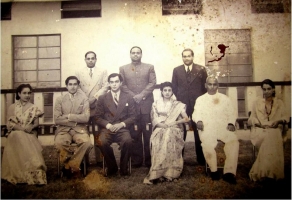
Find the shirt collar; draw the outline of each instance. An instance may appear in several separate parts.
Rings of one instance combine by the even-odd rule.
[[[89,73],[91,68],[93,73],[96,67],[95,66],[92,68],[87,67],[87,68],[88,71]]]
[[[117,92],[116,93],[111,90],[111,93],[114,98],[115,93],[116,95],[117,93],[117,98],[119,98],[121,90],[120,90]]]
[[[192,63],[189,67],[190,71],[192,71],[193,64]],[[184,64],[184,66],[187,73],[188,67],[188,66]]]

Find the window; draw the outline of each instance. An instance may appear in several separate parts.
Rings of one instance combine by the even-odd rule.
[[[182,15],[191,14],[201,14],[202,10],[202,0],[162,0],[162,15],[171,15],[184,14]]]
[[[11,20],[11,9],[12,3],[10,2],[6,3],[1,3],[1,20]]]
[[[252,13],[291,13],[291,0],[251,0],[251,7]]]
[[[209,74],[213,74],[219,77],[218,78],[219,82],[224,83],[246,82],[250,82],[253,80],[252,76],[253,72],[252,67],[252,59],[250,35],[250,29],[223,29],[221,30],[205,30],[204,34],[205,44],[205,65]],[[245,88],[243,87],[237,87],[238,97],[238,105],[239,117],[245,117],[245,94],[244,96]],[[219,91],[226,94],[226,88],[220,88]]]
[[[60,87],[61,85],[61,35],[43,35],[21,36],[13,36],[13,69],[14,67],[13,79],[14,89],[18,86],[23,83],[29,83],[33,88],[37,88]],[[44,101],[44,112],[45,110],[44,121],[49,122],[53,120],[53,93],[43,93]]]
[[[86,18],[97,17],[101,17],[101,0],[84,0],[80,1],[62,1],[61,6],[61,18]]]

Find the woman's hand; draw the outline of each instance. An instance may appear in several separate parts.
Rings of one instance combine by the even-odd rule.
[[[255,127],[257,127],[265,129],[272,127],[268,125],[255,124]]]
[[[270,127],[273,128],[277,128],[278,126],[282,121],[283,120],[280,120],[273,122]]]
[[[168,126],[168,127],[177,125],[177,121],[173,121],[175,122],[172,122],[166,125]]]
[[[24,127],[24,131],[28,133],[32,133],[31,132],[33,128],[33,125],[30,124]]]
[[[163,123],[159,123],[158,122],[157,127],[162,128],[168,128],[168,125],[167,125]]]

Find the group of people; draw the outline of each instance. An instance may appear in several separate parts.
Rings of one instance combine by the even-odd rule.
[[[88,122],[99,127],[94,139],[97,147],[95,150],[97,159],[103,155],[107,168],[107,176],[115,176],[119,172],[123,178],[129,178],[128,162],[131,158],[132,168],[144,166],[149,168],[149,172],[142,183],[151,184],[157,180],[166,181],[174,181],[179,178],[183,170],[184,141],[189,127],[194,131],[195,146],[198,165],[209,164],[212,180],[219,180],[221,176],[217,169],[217,158],[215,148],[219,140],[225,143],[224,150],[226,157],[223,174],[223,180],[236,185],[236,178],[239,144],[236,134],[235,124],[237,116],[230,100],[227,96],[218,92],[219,83],[215,76],[207,76],[205,67],[193,63],[194,53],[191,49],[185,49],[182,53],[182,59],[184,64],[173,69],[172,81],[160,84],[161,97],[154,101],[153,93],[156,83],[156,76],[153,64],[141,63],[142,51],[140,47],[135,46],[130,49],[131,63],[120,67],[118,73],[113,73],[108,76],[106,70],[102,70],[96,67],[96,54],[90,50],[85,55],[86,68],[76,72],[76,76],[69,76],[65,81],[68,92],[56,99],[54,110],[54,119],[57,126],[55,138],[55,146],[59,152],[60,160],[63,165],[62,173],[69,177],[76,173],[80,173],[80,165],[85,154],[93,148],[91,144],[87,127]],[[7,124],[8,132],[7,142],[4,150],[2,164],[2,178],[12,183],[47,184],[46,175],[46,167],[42,154],[42,148],[35,134],[39,123],[39,119],[44,113],[30,101],[32,89],[29,84],[20,84],[16,90],[16,102],[9,107]],[[259,150],[258,156],[249,173],[251,180],[257,181],[265,177],[276,179],[284,178],[284,161],[281,131],[281,127],[287,120],[283,102],[275,97],[275,85],[271,80],[267,79],[262,82],[263,97],[255,102],[249,121],[252,126],[251,141]],[[118,143],[121,151],[120,166],[117,165],[112,147],[113,142]],[[72,148],[72,142],[77,144]]]

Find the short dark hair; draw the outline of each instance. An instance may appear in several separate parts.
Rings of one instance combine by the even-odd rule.
[[[133,46],[130,50],[130,54],[131,52],[134,48],[136,48],[140,49],[142,55],[142,49],[141,48],[137,46]]]
[[[275,89],[275,85],[273,81],[269,79],[266,79],[261,82],[261,87],[263,90],[263,85],[265,84],[269,85],[274,89]],[[275,97],[275,91],[272,96]]]
[[[88,51],[87,53],[86,51],[85,58],[86,58],[88,54],[92,53],[93,54],[95,55],[95,59],[96,57],[96,53],[92,51]]]
[[[121,83],[122,81],[123,83],[123,76],[122,78],[121,74],[117,73],[113,73],[109,75],[108,78],[108,82],[110,82],[110,78],[112,78],[118,76]]]
[[[31,92],[32,90],[32,88],[30,84],[23,84],[19,85],[16,89],[16,100],[19,100],[20,98],[21,97],[17,94],[20,93],[21,93],[21,91],[25,88],[29,88]]]
[[[65,81],[66,87],[68,85],[69,81],[74,79],[77,80],[78,86],[80,83],[79,79],[75,76],[71,76],[67,77],[67,79]]]
[[[193,57],[194,55],[194,53],[192,49],[188,48],[186,50],[185,48],[182,52],[182,57],[183,55],[183,53],[186,51],[190,51]]]
[[[171,87],[173,90],[173,86],[171,82],[164,82],[160,84],[160,89],[162,92],[164,88],[167,87]]]

